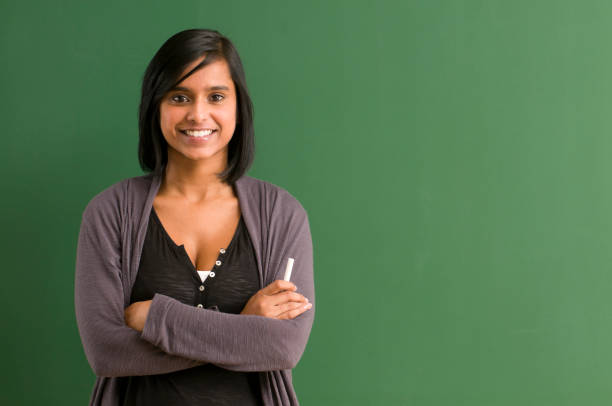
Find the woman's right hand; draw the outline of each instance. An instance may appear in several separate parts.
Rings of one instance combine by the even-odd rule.
[[[258,315],[278,319],[292,319],[311,308],[312,304],[302,295],[296,292],[296,287],[292,282],[281,280],[277,280],[260,290],[249,299],[241,313],[242,314]]]

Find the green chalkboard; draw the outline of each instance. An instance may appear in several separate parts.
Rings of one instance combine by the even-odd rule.
[[[232,39],[242,56],[255,109],[257,158],[249,174],[284,187],[297,197],[308,211],[314,244],[317,315],[307,349],[294,372],[294,384],[302,405],[526,406],[606,405],[612,397],[612,272],[612,113],[612,3],[605,1],[480,1],[250,1],[38,2],[3,1],[0,8],[2,146],[0,150],[3,270],[0,291],[3,324],[0,404],[7,405],[86,405],[95,379],[82,350],[74,316],[73,285],[76,242],[83,208],[96,193],[123,178],[141,175],[137,159],[137,112],[141,77],[151,56],[170,35],[187,28],[215,28]]]

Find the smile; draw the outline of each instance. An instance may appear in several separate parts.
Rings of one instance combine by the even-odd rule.
[[[207,129],[205,130],[178,130],[182,133],[192,137],[207,137],[211,135],[213,133],[217,131],[218,130]]]

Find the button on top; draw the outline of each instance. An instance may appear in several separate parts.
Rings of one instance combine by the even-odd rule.
[[[203,308],[203,305],[202,304],[198,304],[197,307],[198,308]]]
[[[220,253],[223,254],[227,251],[226,250],[222,248],[221,250],[220,248]]]
[[[204,291],[205,289],[204,285],[200,285],[199,288],[200,291]]]
[[[213,272],[211,271],[209,275],[210,278],[211,276],[211,278],[215,277],[215,272]]]
[[[216,263],[217,266],[219,266],[223,263],[221,261],[217,260]]]

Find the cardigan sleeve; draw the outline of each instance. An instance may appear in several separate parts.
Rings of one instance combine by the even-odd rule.
[[[124,298],[121,268],[121,219],[119,207],[110,199],[97,197],[90,202],[83,213],[79,234],[76,258],[75,287],[75,311],[79,331],[87,359],[96,375],[109,377],[160,374],[181,370],[203,364],[194,360],[168,354],[157,347],[141,339],[139,333],[126,325],[124,317]]]
[[[272,249],[282,253],[283,260],[269,264],[274,267],[272,274],[277,280],[282,278],[287,257],[293,257],[295,261],[291,281],[297,285],[297,291],[309,299],[313,307],[292,320],[281,320],[255,315],[239,315],[212,311],[189,306],[165,295],[157,294],[153,298],[142,334],[143,338],[169,354],[215,364],[226,369],[237,371],[268,371],[294,368],[304,352],[313,323],[315,306],[313,271],[313,251],[310,229],[307,214],[300,205],[301,210],[293,211],[281,232],[272,232],[277,236]]]

